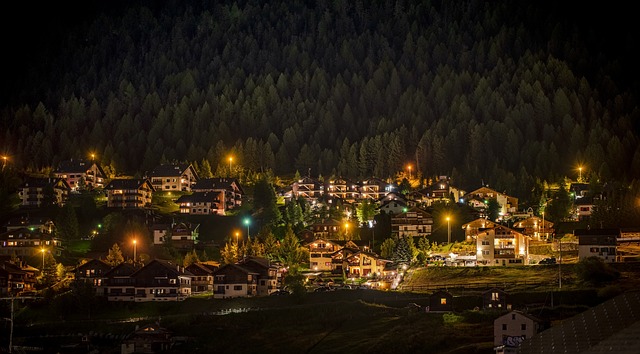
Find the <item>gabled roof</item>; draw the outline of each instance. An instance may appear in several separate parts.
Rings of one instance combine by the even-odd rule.
[[[176,201],[176,203],[185,203],[189,202],[194,203],[220,202],[220,196],[221,192],[213,191],[215,192],[194,192],[189,195],[183,195],[179,197]]]
[[[159,277],[176,278],[182,276],[193,276],[193,274],[185,270],[185,268],[170,261],[154,259],[141,268],[132,273],[131,277],[136,279],[137,283],[141,284],[145,282],[150,283],[154,278]]]
[[[193,186],[192,190],[234,190],[233,185],[242,193],[244,192],[237,178],[206,178],[198,180]]]
[[[476,224],[478,228],[489,228],[499,226],[500,224],[494,222],[488,219],[482,218],[478,218],[470,222],[466,223],[462,225],[462,229],[464,229],[468,227],[476,227]]]
[[[109,269],[109,271],[112,267],[109,264],[102,260],[98,259],[92,259],[76,267],[76,270],[80,270],[88,268],[94,268]]]
[[[76,160],[70,159],[72,160],[61,161],[58,167],[55,172],[58,173],[86,173],[94,164],[94,162],[88,161],[82,159]],[[98,164],[96,164],[100,172],[104,175],[104,173]]]
[[[136,270],[133,265],[129,263],[124,262],[117,265],[111,269],[111,270],[104,274],[105,277],[127,277],[134,273]]]
[[[178,164],[162,164],[158,166],[150,172],[149,177],[178,177],[182,175],[186,170],[191,168],[195,174],[195,172],[191,164],[185,163],[180,163]]]
[[[61,184],[60,188],[61,187],[66,189],[70,189],[70,187],[66,180],[62,178],[31,177],[27,177],[23,183],[21,184],[19,188],[37,188],[54,187],[59,184]]]
[[[548,329],[537,334],[521,343],[518,352],[523,354],[534,353],[640,353],[640,292],[636,290],[621,294],[603,303],[570,318],[564,320]]]
[[[534,316],[524,312],[516,310],[513,310],[501,316],[496,319],[497,320],[504,317],[508,318],[512,316],[511,315],[515,314],[521,316],[522,316],[531,320],[538,323],[542,323],[544,322],[540,319]]]
[[[219,268],[214,266],[206,264],[200,263],[194,263],[186,267],[187,272],[188,271],[192,274],[197,276],[206,275],[211,275]]]
[[[397,214],[392,217],[392,219],[397,219],[406,218],[408,213],[412,213],[414,212],[423,216],[423,218],[432,218],[432,215],[426,211],[416,207],[411,207],[406,211]]]
[[[119,189],[128,190],[139,189],[145,184],[149,185],[147,187],[153,191],[154,189],[148,179],[113,179],[106,187],[105,185],[105,190],[121,190]]]

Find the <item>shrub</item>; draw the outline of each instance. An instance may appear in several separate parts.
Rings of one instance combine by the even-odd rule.
[[[590,284],[597,285],[615,280],[620,277],[620,272],[604,262],[598,257],[593,256],[582,259],[576,266],[577,277],[583,282]]]

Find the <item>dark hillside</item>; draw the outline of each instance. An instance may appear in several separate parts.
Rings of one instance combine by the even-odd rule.
[[[227,153],[234,152],[239,166],[247,171],[272,171],[277,174],[310,173],[315,176],[392,177],[410,161],[422,176],[451,175],[462,188],[476,188],[482,181],[525,199],[537,183],[575,175],[578,163],[587,166],[589,179],[629,181],[640,174],[640,149],[636,100],[636,68],[629,53],[638,46],[627,22],[629,9],[580,9],[548,2],[493,2],[330,1],[151,2],[93,2],[78,6],[23,7],[5,27],[29,24],[32,31],[5,31],[6,47],[11,53],[0,121],[0,146],[18,167],[33,171],[46,169],[63,159],[84,157],[92,150],[111,171],[133,175],[149,170],[162,161],[178,160],[199,163],[207,159],[214,172],[225,167]]]

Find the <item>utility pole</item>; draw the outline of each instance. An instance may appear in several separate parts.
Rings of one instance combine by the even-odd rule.
[[[559,289],[561,289],[562,285],[561,269],[562,255],[562,247],[561,238],[558,239],[559,243],[559,258],[558,265]]]
[[[14,300],[17,299],[35,299],[39,297],[27,296],[20,296],[16,297],[12,296],[10,297],[0,298],[0,300],[11,300],[11,308],[10,306],[11,311],[10,318],[8,319],[10,322],[10,332],[9,343],[8,352],[12,354],[12,349],[13,345],[12,340],[13,336],[14,320]]]

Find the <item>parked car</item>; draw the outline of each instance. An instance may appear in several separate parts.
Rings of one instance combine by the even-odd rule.
[[[323,287],[319,287],[314,290],[314,292],[320,292],[333,291],[333,288],[332,288],[328,286],[321,286]]]
[[[551,257],[549,258],[545,258],[540,261],[539,264],[543,265],[546,264],[556,264],[556,259],[555,257]]]
[[[280,289],[271,293],[270,295],[273,296],[290,295],[290,292],[288,290]]]

